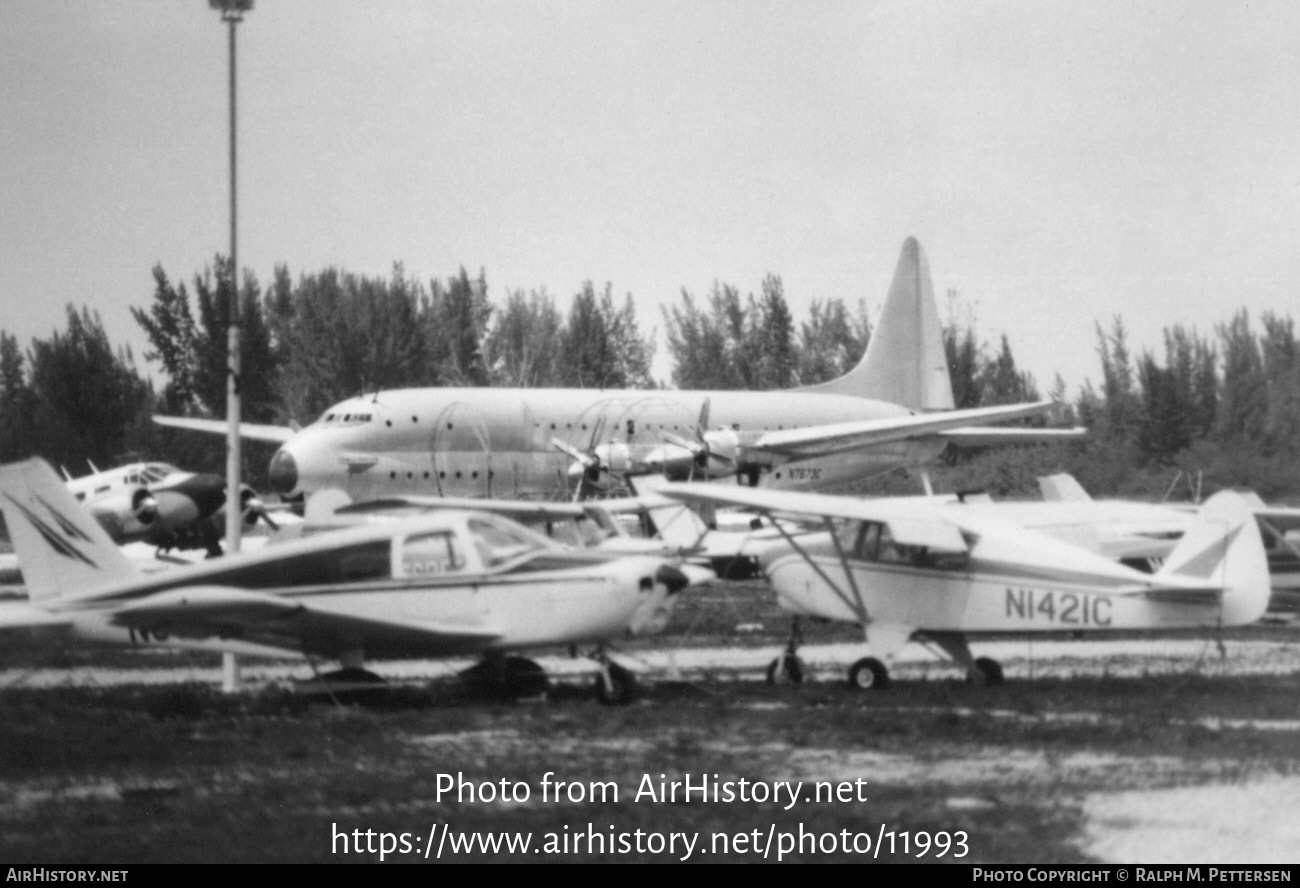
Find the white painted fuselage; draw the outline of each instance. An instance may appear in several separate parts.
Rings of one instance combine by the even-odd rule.
[[[634,455],[662,448],[666,435],[691,436],[706,398],[712,402],[711,426],[735,430],[742,439],[769,431],[907,416],[915,412],[891,403],[851,396],[807,391],[606,391],[579,389],[405,389],[352,399],[338,404],[283,446],[271,465],[272,482],[277,491],[288,496],[330,488],[344,489],[355,501],[402,494],[545,498],[569,493],[569,457],[554,446],[553,438],[585,451],[600,445],[625,444]],[[896,441],[865,449],[773,463],[755,477],[759,486],[810,489],[848,484],[903,465],[921,464],[935,457],[946,444],[939,438]]]

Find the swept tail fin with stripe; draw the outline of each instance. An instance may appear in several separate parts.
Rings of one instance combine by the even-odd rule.
[[[29,598],[33,602],[58,596],[79,593],[138,576],[138,572],[100,525],[74,497],[47,462],[36,458],[0,466],[0,504],[23,575]]]

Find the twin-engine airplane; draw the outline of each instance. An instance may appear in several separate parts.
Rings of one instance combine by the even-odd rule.
[[[596,692],[606,702],[625,702],[635,689],[632,672],[610,661],[603,645],[610,640],[662,630],[687,577],[663,557],[568,550],[500,515],[451,509],[406,520],[346,529],[154,574],[140,574],[43,461],[0,465],[0,502],[27,585],[29,602],[0,603],[0,629],[63,627],[83,639],[120,644],[195,647],[274,656],[296,655],[340,661],[344,668],[325,681],[379,682],[361,667],[367,659],[481,656],[473,677],[507,691],[533,693],[546,683],[540,666],[511,652],[540,646],[592,644],[601,675]]]
[[[787,545],[770,548],[761,559],[781,607],[794,615],[855,623],[863,628],[869,652],[849,668],[849,683],[864,690],[888,683],[886,662],[911,640],[929,643],[966,670],[972,680],[994,684],[1002,681],[1002,668],[994,659],[973,657],[967,638],[988,633],[1021,635],[1234,626],[1254,622],[1264,614],[1269,598],[1268,566],[1249,502],[1228,490],[1209,499],[1154,574],[1133,569],[1097,552],[986,514],[920,501],[877,501],[809,493],[755,490],[727,486],[678,484],[662,488],[661,493],[688,503],[705,503],[822,525],[823,534],[797,537],[775,522]],[[773,662],[768,677],[801,682],[805,671],[798,657],[795,632],[785,655]]]
[[[379,391],[338,403],[306,429],[244,424],[244,437],[281,444],[270,465],[270,487],[292,498],[327,489],[342,489],[355,501],[410,494],[547,499],[609,489],[621,473],[650,471],[681,480],[733,476],[749,486],[813,489],[849,483],[902,466],[919,465],[937,456],[950,442],[977,444],[1052,440],[1079,435],[1082,430],[990,429],[981,426],[1047,412],[1051,401],[956,411],[927,261],[916,239],[906,240],[885,304],[862,361],[845,376],[825,383],[784,391],[713,391],[469,388],[427,388]],[[159,424],[225,434],[222,421],[157,416]]]
[[[86,506],[116,543],[144,542],[162,551],[205,548],[212,555],[221,554],[221,540],[224,534],[225,480],[217,475],[182,471],[167,463],[142,462],[68,479],[66,485],[77,500]],[[265,517],[265,509],[251,488],[244,487],[240,496],[240,506],[245,526],[249,528],[261,517]]]

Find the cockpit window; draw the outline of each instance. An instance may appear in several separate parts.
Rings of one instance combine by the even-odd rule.
[[[369,424],[375,416],[371,413],[349,413],[327,412],[321,419],[319,423],[337,426],[355,426]]]
[[[161,481],[169,475],[174,474],[180,471],[170,464],[160,463],[151,463],[146,465],[141,473],[141,478],[142,482],[147,484],[154,483]]]
[[[507,524],[486,518],[473,518],[468,523],[471,539],[486,567],[492,567],[514,560],[532,552],[549,548],[551,544],[545,538],[516,525]]]

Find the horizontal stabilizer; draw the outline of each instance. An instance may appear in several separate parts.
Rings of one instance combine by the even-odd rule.
[[[153,421],[157,424],[168,427],[221,435],[228,434],[229,426],[227,421],[153,415]],[[273,443],[285,443],[295,435],[297,430],[291,427],[259,424],[241,423],[239,427],[240,438]]]
[[[0,606],[0,631],[30,629],[70,627],[72,622],[61,615],[21,602],[6,602]]]

